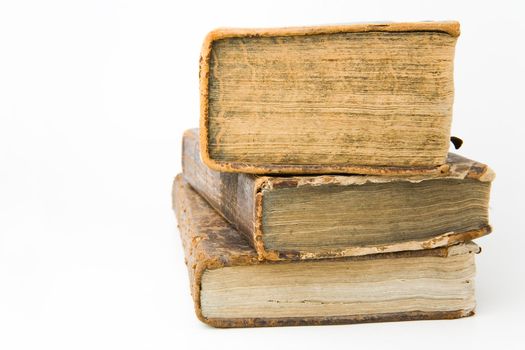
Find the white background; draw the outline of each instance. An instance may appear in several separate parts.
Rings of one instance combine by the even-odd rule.
[[[518,2],[400,1],[217,1],[204,4],[196,1],[1,1],[0,6],[0,349],[119,349],[248,348],[252,349],[285,348],[440,348],[478,345],[496,347],[520,343],[525,330],[524,231],[524,155],[525,7]],[[202,39],[209,30],[219,26],[255,27],[329,24],[359,21],[406,21],[459,19],[463,30],[457,45],[455,72],[456,92],[453,133],[466,141],[460,153],[491,165],[497,173],[491,200],[492,235],[478,240],[484,251],[478,257],[477,316],[455,321],[430,321],[342,326],[217,330],[200,323],[194,315],[184,260],[170,201],[171,180],[180,170],[180,144],[183,130],[199,125],[198,60]]]

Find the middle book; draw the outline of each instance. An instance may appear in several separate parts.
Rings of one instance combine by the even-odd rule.
[[[393,176],[387,173],[380,176],[346,175],[263,176],[240,173],[225,173],[212,170],[202,163],[200,155],[198,129],[186,131],[183,140],[183,173],[187,182],[198,192],[227,220],[248,239],[256,250],[260,259],[272,260],[289,259],[309,259],[364,255],[375,253],[425,249],[446,246],[480,237],[492,231],[488,221],[488,202],[493,173],[486,165],[449,153],[447,164],[450,170],[444,174],[417,176]]]

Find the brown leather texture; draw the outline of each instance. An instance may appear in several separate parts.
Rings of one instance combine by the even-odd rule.
[[[185,260],[189,273],[192,294],[197,316],[201,321],[215,327],[245,327],[313,325],[391,321],[397,321],[431,319],[449,319],[473,315],[473,310],[459,310],[447,312],[415,312],[369,315],[353,315],[345,317],[277,318],[266,319],[258,318],[226,319],[211,319],[203,316],[200,301],[201,278],[205,270],[231,266],[262,264],[284,264],[289,263],[300,264],[304,261],[290,260],[275,262],[260,260],[257,254],[246,240],[233,228],[183,179],[182,175],[178,175],[174,180],[173,189],[173,207],[177,218],[181,239],[185,254]],[[452,247],[441,247],[439,248],[338,258],[351,261],[375,259],[392,259],[406,257],[431,256],[446,257],[452,253]],[[470,253],[478,253],[481,249],[472,243],[468,248]]]

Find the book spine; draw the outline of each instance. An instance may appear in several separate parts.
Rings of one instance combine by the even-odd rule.
[[[172,201],[172,206],[176,216],[185,257],[185,261],[188,271],[190,285],[190,289],[196,314],[201,321],[205,322],[201,312],[200,301],[200,283],[204,269],[199,259],[206,260],[206,253],[200,245],[194,243],[200,240],[198,231],[194,229],[194,214],[188,200],[187,191],[184,190],[182,176],[179,174],[175,179],[173,184]]]
[[[205,198],[210,205],[233,226],[244,235],[253,246],[255,246],[256,205],[256,182],[254,176],[240,173],[228,173],[215,171],[209,168],[201,161],[199,147],[199,138],[197,130],[188,130],[183,136],[182,159],[183,177],[201,196]]]

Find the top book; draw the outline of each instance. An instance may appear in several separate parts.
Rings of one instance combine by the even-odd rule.
[[[448,152],[453,100],[453,64],[455,45],[459,32],[459,22],[422,22],[416,23],[359,24],[317,27],[266,29],[216,29],[206,37],[202,50],[200,67],[202,160],[213,170],[252,173],[347,173],[380,174],[391,171],[406,174],[441,171]]]

